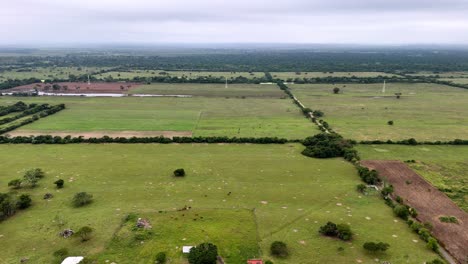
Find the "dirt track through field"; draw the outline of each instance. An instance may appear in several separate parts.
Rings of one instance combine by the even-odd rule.
[[[70,132],[64,131],[37,131],[19,130],[17,131],[13,131],[6,133],[13,137],[18,136],[30,136],[47,135],[64,137],[69,135],[73,137],[77,137],[82,136],[85,138],[99,138],[104,136],[115,137],[122,137],[126,138],[137,137],[154,137],[163,136],[168,138],[177,137],[192,137],[192,131],[98,131],[80,132],[74,131]]]
[[[381,176],[394,186],[395,190],[394,194],[403,198],[405,203],[417,210],[418,214],[417,219],[423,223],[428,222],[433,225],[433,233],[438,239],[447,251],[460,263],[468,263],[468,214],[462,210],[445,195],[426,181],[419,175],[412,170],[404,163],[400,161],[388,161],[376,160],[374,161],[363,161],[362,164],[368,168],[377,170]],[[442,216],[455,216],[458,220],[459,224],[451,223],[443,223],[438,219]]]

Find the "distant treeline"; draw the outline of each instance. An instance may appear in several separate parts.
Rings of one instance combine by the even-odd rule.
[[[407,72],[424,71],[440,72],[453,71],[468,71],[468,51],[464,50],[437,49],[437,53],[432,49],[347,49],[311,49],[304,48],[291,50],[279,49],[233,50],[223,49],[216,52],[199,50],[191,55],[173,53],[169,57],[160,52],[159,55],[148,53],[141,55],[136,52],[119,53],[125,55],[109,55],[109,51],[102,51],[77,53],[60,56],[4,56],[0,58],[0,65],[15,67],[24,66],[33,67],[37,66],[46,67],[53,65],[59,67],[81,66],[86,67],[124,67],[152,70],[156,69],[177,70],[183,69],[217,71],[238,71],[275,72],[316,71],[320,72],[341,71]]]
[[[25,137],[21,136],[15,137],[0,136],[0,144],[66,144],[89,143],[97,144],[102,143],[127,143],[131,144],[136,143],[160,143],[164,144],[175,143],[242,143],[265,144],[284,144],[289,142],[287,139],[274,137],[270,137],[254,138],[250,137],[246,138],[228,137],[178,137],[168,138],[160,136],[161,137],[133,137],[129,138],[121,137],[117,137],[113,138],[108,136],[104,136],[99,138],[90,138],[66,136],[65,137],[46,135],[42,135],[38,136],[31,136]]]

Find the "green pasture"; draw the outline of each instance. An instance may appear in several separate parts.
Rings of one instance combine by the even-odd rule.
[[[319,132],[315,125],[304,117],[300,111],[289,99],[253,98],[240,99],[228,98],[204,98],[200,97],[184,98],[128,97],[114,98],[104,97],[96,98],[74,97],[0,97],[0,105],[11,104],[21,100],[27,103],[46,103],[53,104],[64,103],[67,107],[63,111],[20,128],[20,130],[47,132],[64,132],[117,131],[192,131],[194,136],[262,137],[280,137],[294,139],[301,139]]]
[[[261,78],[265,76],[263,72],[220,72],[198,71],[174,71],[152,70],[134,70],[130,71],[113,71],[94,75],[95,78],[102,79],[109,78],[109,76],[115,79],[132,79],[135,77],[185,77],[188,79],[194,79],[200,77],[222,77],[226,78],[231,79],[238,77],[242,77],[251,79],[254,78]]]
[[[135,94],[150,94],[173,95],[188,95],[208,97],[231,97],[242,98],[249,97],[272,98],[285,98],[286,96],[284,92],[280,90],[276,84],[228,84],[227,89],[225,84],[189,84],[185,83],[181,84],[173,83],[175,84],[165,83],[154,83],[152,84],[142,85],[130,90],[130,93]]]
[[[0,72],[0,81],[10,79],[24,79],[35,78],[43,80],[50,79],[68,79],[69,75],[73,75],[78,76],[85,74],[92,74],[97,71],[104,69],[105,68],[89,67],[37,67],[33,68],[25,68],[17,70],[12,70],[4,71]]]
[[[386,140],[390,139],[395,140],[414,138],[420,141],[451,140],[458,138],[466,138],[468,134],[468,90],[464,89],[441,85],[420,83],[415,84],[395,83],[387,83],[385,93],[382,92],[384,84],[306,84],[302,85],[296,84],[289,86],[294,94],[307,108],[322,110],[325,114],[324,119],[330,124],[333,129],[347,138],[358,140]],[[340,93],[335,95],[332,91],[334,87],[340,88]],[[401,98],[397,99],[394,93],[402,93]],[[393,126],[387,124],[388,121],[394,121]]]
[[[0,223],[0,263],[18,263],[23,258],[29,258],[30,263],[54,263],[53,251],[66,247],[72,255],[83,255],[104,263],[154,263],[154,256],[161,251],[167,252],[170,263],[186,263],[181,252],[181,246],[210,242],[216,243],[222,256],[231,263],[245,263],[246,258],[259,257],[273,260],[275,264],[298,263],[376,263],[375,259],[392,263],[422,263],[437,257],[404,222],[394,217],[391,209],[387,207],[379,196],[365,196],[354,190],[360,180],[353,166],[341,159],[313,159],[301,155],[302,146],[298,144],[273,145],[199,144],[128,144],[26,145],[0,145],[0,192],[7,192],[7,181],[22,176],[27,169],[39,167],[47,173],[35,189],[20,189],[17,194],[30,193],[33,199],[33,206]],[[320,236],[317,229],[328,221],[349,224],[355,233],[354,240],[347,242]],[[137,231],[132,231],[135,219],[124,224],[123,217],[132,212],[150,221],[152,226],[151,233],[142,240],[136,237]],[[75,230],[86,225],[95,229],[92,239],[83,243],[76,237],[65,239],[57,234],[66,227]],[[284,260],[269,256],[269,245],[276,240],[284,241],[290,249],[290,256]],[[382,241],[390,244],[390,250],[381,254],[371,254],[364,251],[361,244],[368,241]],[[71,207],[71,200],[74,194],[84,191],[94,195],[94,203],[80,208]],[[185,178],[173,178],[172,173],[175,168],[185,168]],[[59,178],[66,180],[64,188],[58,191],[52,183]],[[55,196],[45,201],[43,195],[49,192]],[[178,211],[189,206],[187,211]]]
[[[413,146],[391,145],[359,145],[357,148],[362,159],[373,160],[398,160],[405,161],[414,159],[417,163],[408,163],[409,166],[440,190],[444,192],[463,210],[468,211],[468,176],[465,171],[468,165],[468,146],[445,146],[423,145]]]

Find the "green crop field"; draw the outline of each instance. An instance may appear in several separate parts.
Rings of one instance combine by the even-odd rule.
[[[281,79],[285,80],[299,78],[313,78],[336,77],[357,77],[361,78],[382,76],[389,77],[402,77],[398,75],[381,72],[296,72],[271,72],[272,77]]]
[[[142,85],[130,90],[130,93],[137,94],[143,94],[182,95],[188,95],[210,97],[252,97],[275,98],[285,98],[286,96],[284,92],[280,90],[276,84],[229,84],[227,89],[224,84],[185,84],[154,83],[147,85]]]
[[[23,98],[0,96],[0,105],[11,104],[21,100],[27,103],[46,103],[53,104],[64,103],[67,108],[59,113],[26,126],[21,127],[18,131],[52,132],[56,131],[75,132],[108,131],[190,131],[196,136],[265,137],[281,137],[295,139],[302,139],[318,132],[317,128],[301,114],[299,109],[288,99],[260,99],[248,98],[244,99],[208,98],[197,97],[189,98],[149,98],[133,97],[111,98],[53,97],[31,97]]]
[[[86,67],[37,67],[35,68],[30,68],[18,70],[12,70],[0,72],[0,81],[10,79],[25,79],[34,78],[46,80],[47,79],[68,79],[70,75],[75,75],[77,76],[85,74],[91,74],[97,71],[105,69],[106,68]]]
[[[387,83],[386,92],[382,93],[383,84],[348,84],[344,85],[320,84],[289,85],[296,97],[307,107],[324,111],[324,119],[330,124],[333,129],[347,138],[359,140],[372,140],[376,139],[385,140],[398,140],[412,138],[422,141],[451,140],[458,138],[465,138],[468,133],[468,90],[459,88],[432,84],[417,84]],[[341,88],[340,94],[332,94],[333,87]],[[395,93],[402,93],[401,99],[396,99]],[[386,123],[391,120],[395,122],[392,127]]]
[[[465,171],[468,165],[468,146],[444,146],[424,145],[412,146],[390,145],[359,145],[357,148],[362,159],[387,160],[400,160],[402,161],[413,160],[417,162],[407,164],[436,187],[443,191],[456,203],[464,210],[468,212],[468,176]]]
[[[275,145],[197,144],[169,145],[151,144],[83,144],[71,145],[0,145],[0,192],[6,192],[8,180],[21,177],[29,168],[42,168],[46,174],[35,189],[25,188],[18,190],[17,194],[30,193],[33,199],[33,206],[0,223],[0,263],[17,263],[26,256],[31,263],[54,263],[53,251],[66,247],[72,255],[83,255],[96,259],[101,263],[153,263],[157,252],[166,251],[171,263],[185,263],[180,248],[185,245],[196,245],[202,242],[212,242],[218,245],[220,254],[229,263],[244,263],[246,258],[261,257],[282,264],[291,263],[375,263],[375,259],[397,263],[422,263],[437,257],[403,221],[397,220],[379,196],[365,196],[354,190],[360,180],[353,166],[341,159],[318,160],[300,155],[303,146],[296,144]],[[317,229],[328,221],[349,224],[355,234],[353,241],[347,242],[320,236]],[[86,224],[95,230],[90,241],[81,242],[79,238],[62,238],[57,234],[66,227],[75,230]],[[290,257],[282,260],[269,256],[269,245],[276,240],[284,241],[290,249]],[[126,223],[122,221],[129,212],[149,220],[152,226],[151,232],[134,231],[135,219]],[[363,251],[362,244],[368,241],[382,241],[390,244],[390,249],[383,254],[370,254]],[[74,194],[84,191],[94,195],[94,203],[80,208],[71,207],[71,200]],[[187,173],[184,178],[173,178],[172,171],[183,167]],[[60,178],[65,180],[65,187],[57,191],[52,182]],[[43,195],[49,191],[55,197],[44,201]],[[177,210],[187,207],[192,208],[183,212]]]
[[[95,78],[102,79],[107,78],[110,76],[114,79],[132,79],[135,77],[185,77],[188,79],[194,79],[200,77],[222,77],[230,79],[238,77],[253,78],[261,78],[265,76],[263,72],[219,72],[197,71],[173,71],[151,70],[134,70],[132,71],[113,71],[94,75]]]

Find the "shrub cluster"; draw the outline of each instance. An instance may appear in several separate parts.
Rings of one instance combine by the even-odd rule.
[[[435,252],[438,252],[439,246],[439,245],[436,239],[432,236],[428,226],[422,225],[421,223],[414,221],[410,219],[411,220],[407,220],[407,223],[414,232],[418,234],[421,239],[427,243],[426,245],[427,247]]]
[[[217,246],[211,243],[203,243],[193,248],[192,248],[189,253],[188,258],[189,263],[192,264],[216,264],[217,260],[218,252]]]
[[[326,236],[335,237],[345,241],[348,241],[352,239],[353,234],[349,226],[350,225],[342,224],[336,224],[332,222],[328,222],[325,225],[320,227],[319,232],[321,234]]]
[[[382,252],[386,251],[389,247],[390,245],[386,243],[380,242],[367,242],[363,244],[363,248],[367,250],[367,251],[374,252],[380,251]]]
[[[0,106],[0,116],[3,116],[12,113],[16,112],[20,112],[25,111],[28,107],[24,102],[20,101],[12,105],[6,106]]]
[[[18,119],[25,117],[29,115],[37,113],[50,108],[51,107],[47,104],[43,104],[39,105],[35,104],[32,104],[27,107],[29,108],[25,110],[21,113],[11,117],[1,119],[0,121],[0,125],[6,124]]]
[[[80,193],[76,193],[73,198],[72,203],[75,207],[81,207],[86,205],[92,203],[93,199],[93,195],[89,194],[85,192],[78,192]]]
[[[411,139],[407,139],[398,141],[386,140],[388,141],[379,140],[361,141],[358,143],[363,144],[368,144],[377,145],[385,144],[406,145],[468,145],[468,140],[460,139],[455,139],[452,141],[427,141],[419,142],[414,139],[415,138],[409,138]]]
[[[302,142],[306,149],[302,151],[302,154],[306,156],[318,158],[344,157],[346,160],[354,162],[360,159],[357,154],[357,151],[353,149],[353,142],[348,140],[343,139],[341,136],[335,133],[321,133],[307,138]]]
[[[289,256],[289,251],[286,244],[284,242],[280,241],[274,241],[270,246],[270,254],[273,256],[281,258],[285,258]]]
[[[2,221],[14,215],[17,211],[18,210],[23,210],[31,206],[32,200],[29,195],[25,194],[23,194],[18,197],[10,193],[0,193],[0,221]]]
[[[375,185],[381,182],[381,179],[380,179],[377,171],[375,170],[370,170],[366,167],[360,166],[358,165],[357,167],[360,178],[366,183],[371,185]]]

